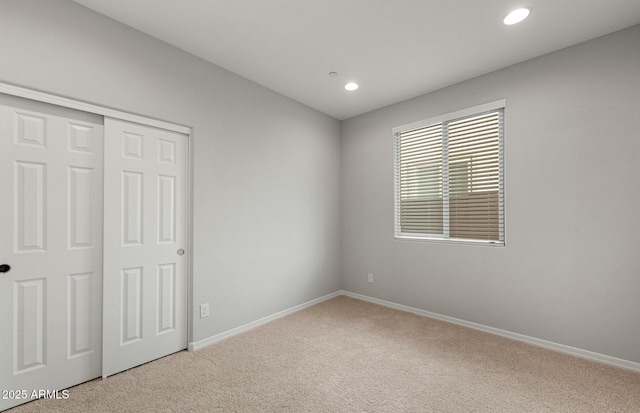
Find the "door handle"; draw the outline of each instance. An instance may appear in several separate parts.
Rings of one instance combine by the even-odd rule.
[[[184,255],[185,251],[184,249],[178,249],[177,252],[178,255],[180,256]]]
[[[6,264],[2,264],[1,266],[0,264],[0,273],[5,273],[9,271],[10,271],[11,268],[10,265]]]

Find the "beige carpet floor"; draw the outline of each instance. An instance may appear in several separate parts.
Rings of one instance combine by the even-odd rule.
[[[640,412],[640,374],[592,362],[481,332],[345,297],[338,297],[196,352],[181,352],[111,377],[104,381],[99,379],[71,388],[68,400],[38,400],[11,410],[11,413],[34,412],[511,412]]]

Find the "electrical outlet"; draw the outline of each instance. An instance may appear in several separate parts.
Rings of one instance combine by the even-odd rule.
[[[205,303],[200,305],[200,318],[205,318],[209,316],[210,315],[209,308],[209,303]]]
[[[368,283],[373,283],[374,281],[374,275],[372,273],[368,273]]]

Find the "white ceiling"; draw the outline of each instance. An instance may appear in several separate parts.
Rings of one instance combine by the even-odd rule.
[[[525,60],[640,23],[640,0],[490,0],[73,0],[78,3],[231,71],[340,120],[351,117],[416,96]],[[509,10],[523,5],[530,6],[533,10],[529,18],[518,25],[504,26],[502,20]],[[346,92],[342,86],[350,80],[358,81],[361,88],[354,92]],[[339,73],[335,78],[327,75],[332,71]]]

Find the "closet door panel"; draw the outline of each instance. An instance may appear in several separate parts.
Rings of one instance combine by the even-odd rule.
[[[186,256],[179,251],[185,249],[187,164],[187,135],[114,119],[105,118],[105,199],[109,207],[105,209],[105,238],[104,318],[103,377],[110,375],[186,348],[187,344],[186,319]]]
[[[0,95],[0,186],[4,199],[0,204],[0,228],[4,229],[0,242],[0,264],[8,264],[11,270],[0,274],[0,323],[3,327],[0,337],[0,388],[22,391],[19,398],[0,399],[0,411],[38,397],[38,390],[60,390],[100,376],[101,372],[102,276],[102,161],[103,126],[101,117],[24,99]]]

